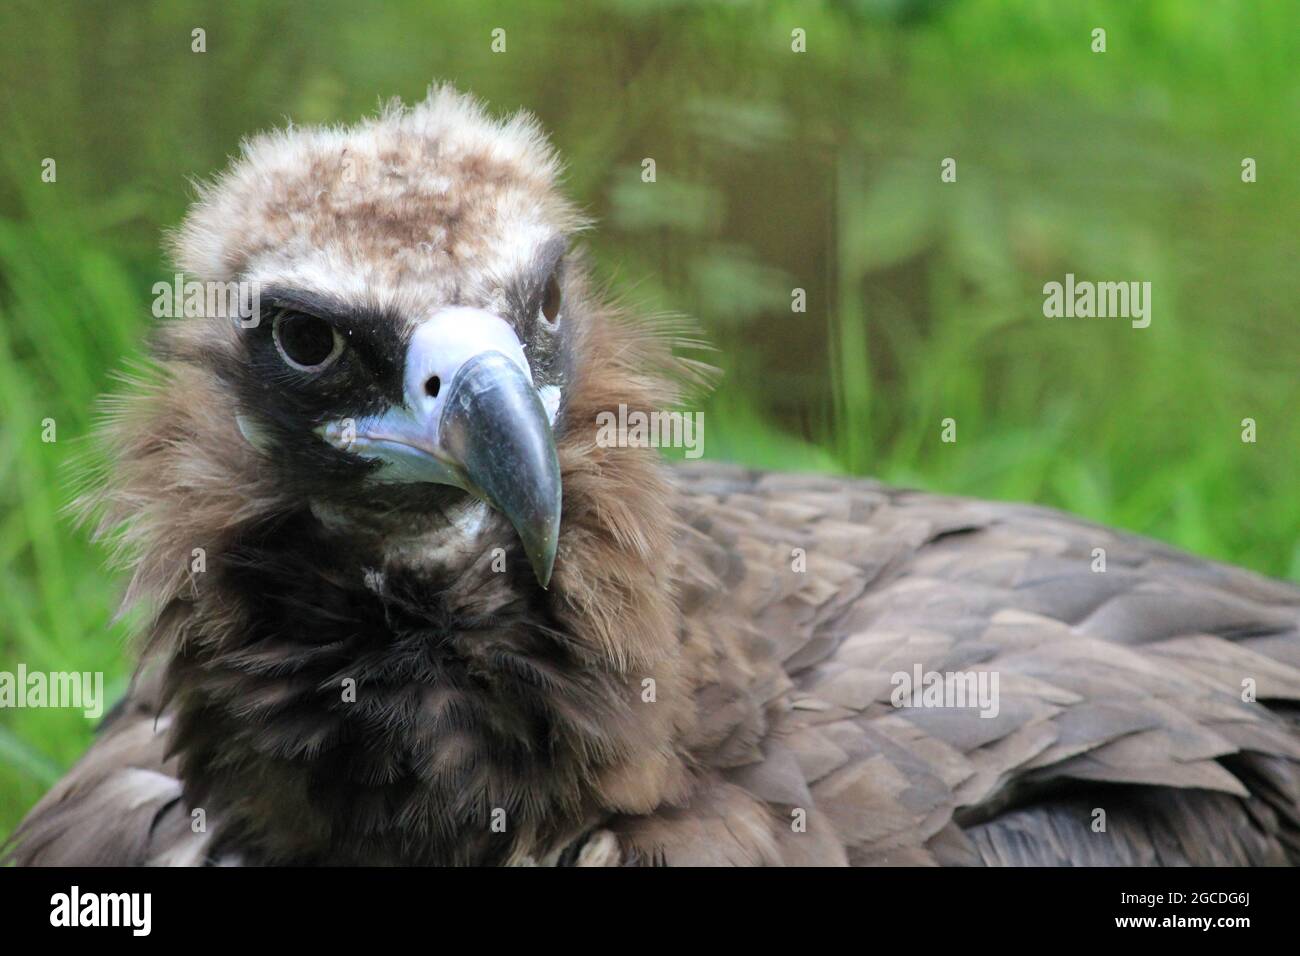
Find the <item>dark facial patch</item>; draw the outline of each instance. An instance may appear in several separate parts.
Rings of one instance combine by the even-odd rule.
[[[333,447],[315,432],[322,424],[377,415],[405,403],[404,370],[411,335],[418,318],[374,306],[359,305],[305,289],[272,286],[261,294],[260,323],[254,328],[240,330],[239,348],[232,352],[205,352],[188,358],[210,367],[233,397],[237,412],[253,430],[277,481],[305,497],[326,498],[336,503],[402,511],[442,509],[463,495],[459,490],[435,485],[367,482],[381,464]],[[568,302],[565,296],[565,236],[557,236],[541,244],[527,266],[501,284],[505,292],[504,317],[518,336],[538,387],[564,384]],[[282,348],[301,365],[313,365],[325,352],[334,332],[343,340],[342,351],[320,368],[300,368],[286,361]],[[558,323],[540,318],[548,296],[559,299]],[[275,329],[278,316],[285,334],[277,347]],[[453,296],[446,304],[475,305]]]
[[[268,446],[267,461],[281,479],[309,494],[355,495],[359,481],[374,471],[376,464],[334,449],[313,431],[329,421],[374,415],[404,401],[402,379],[409,329],[403,318],[381,309],[348,305],[304,290],[270,289],[261,295],[260,323],[254,328],[240,330],[240,348],[234,353],[205,352],[200,358],[225,384],[241,413]],[[340,355],[319,371],[301,370],[286,362],[274,339],[276,318],[310,326],[324,326],[337,332],[344,342]],[[316,347],[319,330],[306,329],[297,345],[307,352]]]
[[[565,341],[563,320],[557,328],[540,320],[549,291],[558,299],[559,313],[563,314],[565,277],[564,258],[569,240],[563,236],[556,236],[541,245],[529,265],[505,284],[507,306],[509,314],[503,317],[510,321],[520,338],[538,386],[563,384],[561,360]]]

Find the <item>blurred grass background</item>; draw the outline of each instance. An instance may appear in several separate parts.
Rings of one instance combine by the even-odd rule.
[[[430,2],[38,2],[6,0],[0,21],[0,569],[0,670],[105,670],[113,696],[124,687],[127,625],[110,623],[122,582],[59,513],[70,492],[65,463],[92,424],[94,399],[142,343],[155,281],[172,273],[159,256],[159,231],[179,221],[190,193],[186,178],[217,172],[243,135],[285,122],[353,121],[390,95],[419,99],[432,78],[452,80],[505,111],[524,106],[537,113],[568,160],[568,189],[601,223],[592,245],[600,269],[636,303],[696,315],[716,345],[726,376],[706,407],[706,455],[768,467],[835,470],[961,494],[1043,502],[1279,576],[1300,579],[1295,471],[1300,432],[1297,236],[1300,5],[1269,1],[845,0],[840,3],[613,1],[563,3]],[[93,726],[76,711],[0,710],[0,835],[88,744]],[[1121,320],[1044,319],[1042,285],[1069,272],[1083,279],[1152,281],[1153,324],[1142,331]],[[942,158],[958,159],[958,182],[940,183]],[[1258,421],[1258,444],[1240,442],[1240,420]],[[1256,158],[1260,181],[1242,184],[1240,161]],[[1092,28],[1107,29],[1108,52],[1090,52]],[[939,441],[944,417],[957,419],[958,443]],[[640,182],[642,158],[656,159],[658,182]],[[807,31],[807,54],[791,53],[793,28]],[[206,29],[207,53],[190,52],[193,28]],[[791,312],[791,289],[806,289],[807,312]],[[39,440],[44,418],[57,420],[57,443]],[[43,158],[57,160],[57,183],[41,182]],[[507,52],[492,53],[490,31],[505,28]]]

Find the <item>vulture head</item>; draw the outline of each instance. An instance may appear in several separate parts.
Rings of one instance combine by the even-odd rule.
[[[177,258],[188,277],[207,282],[240,282],[257,291],[257,314],[236,324],[201,321],[165,330],[169,359],[191,363],[220,403],[254,452],[241,454],[246,485],[264,477],[280,495],[296,498],[337,531],[414,548],[469,548],[486,541],[508,544],[507,525],[540,586],[548,586],[556,558],[562,509],[562,480],[557,444],[574,415],[565,393],[593,363],[606,363],[586,330],[599,319],[569,247],[582,220],[556,190],[557,158],[528,117],[495,123],[469,100],[444,89],[413,110],[391,109],[380,118],[350,130],[292,130],[253,139],[232,169],[206,190],[176,237]],[[214,442],[216,422],[190,440]]]
[[[670,581],[676,519],[655,450],[598,446],[596,413],[609,408],[664,408],[693,371],[673,355],[673,330],[619,315],[592,292],[574,238],[584,221],[557,189],[558,159],[529,115],[497,121],[466,95],[441,87],[415,107],[394,106],[350,129],[293,128],[256,137],[201,195],[172,240],[185,280],[246,285],[258,295],[253,316],[192,316],[164,321],[156,332],[154,369],[114,411],[107,431],[112,477],[85,498],[104,531],[116,534],[134,574],[128,598],[151,607],[147,657],[159,662],[164,699],[177,710],[172,737],[192,799],[235,804],[223,826],[270,859],[405,859],[396,845],[415,840],[422,860],[477,859],[465,823],[504,807],[523,834],[588,798],[592,782],[615,803],[646,809],[679,784],[683,769],[670,740],[690,697],[675,688],[677,611]],[[360,786],[361,822],[336,820],[322,790]],[[653,671],[663,706],[637,714],[641,679]],[[327,855],[309,833],[332,833]]]

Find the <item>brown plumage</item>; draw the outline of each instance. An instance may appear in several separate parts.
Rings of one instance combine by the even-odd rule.
[[[556,159],[529,119],[493,122],[473,103],[448,90],[350,130],[294,130],[252,140],[231,171],[206,190],[175,239],[180,266],[205,281],[257,280],[281,315],[329,313],[346,351],[324,372],[285,371],[283,334],[208,318],[163,322],[153,371],[114,410],[105,436],[113,467],[84,502],[133,571],[126,600],[150,615],[135,682],[94,746],[16,831],[10,854],[19,863],[1059,864],[1292,863],[1300,856],[1300,590],[1041,508],[946,498],[838,478],[765,475],[724,466],[665,467],[653,449],[599,446],[595,418],[602,410],[669,408],[702,372],[672,355],[672,330],[616,314],[588,286],[580,256],[545,253],[583,224],[555,189]],[[485,315],[504,317],[525,351],[531,384],[559,392],[553,430],[563,500],[551,576],[541,507],[514,515],[515,490],[471,492],[433,481],[375,482],[375,467],[313,430],[340,415],[366,417],[457,385],[409,372],[427,319],[454,305],[461,326]],[[996,717],[961,707],[894,707],[895,675],[920,670],[998,675]],[[192,571],[193,549],[205,549],[206,570]],[[1106,549],[1107,570],[1094,571],[1094,548]],[[545,432],[532,405],[520,417]]]

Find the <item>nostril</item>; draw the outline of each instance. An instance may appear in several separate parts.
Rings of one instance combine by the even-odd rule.
[[[436,398],[440,390],[440,378],[436,375],[429,378],[425,384],[425,392],[431,397]]]

